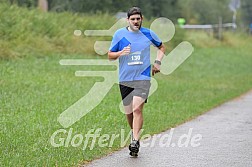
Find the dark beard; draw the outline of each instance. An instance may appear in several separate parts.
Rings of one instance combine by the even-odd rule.
[[[132,26],[138,26],[139,31],[142,25],[142,21],[140,24],[136,24]]]
[[[138,27],[139,31],[142,25],[142,21],[139,25],[139,29]]]

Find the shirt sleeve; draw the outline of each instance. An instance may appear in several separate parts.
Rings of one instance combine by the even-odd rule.
[[[153,44],[154,45],[157,47],[161,46],[162,44],[162,40],[161,42],[160,38],[156,35],[157,34],[152,31],[150,31],[150,34],[152,38],[151,37],[151,41]]]
[[[116,32],[113,37],[111,43],[109,50],[112,52],[116,52],[119,51],[119,44],[118,33]]]

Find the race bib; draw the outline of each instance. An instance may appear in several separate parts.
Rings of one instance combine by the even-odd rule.
[[[138,52],[134,52],[129,55],[128,60],[128,65],[139,65],[143,64],[141,53],[139,50]]]

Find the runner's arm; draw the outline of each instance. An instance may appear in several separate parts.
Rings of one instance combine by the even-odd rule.
[[[160,72],[160,70],[161,62],[165,54],[165,47],[162,43],[161,46],[158,47],[158,49],[157,56],[153,65],[152,72],[152,76],[156,75],[155,74]]]
[[[161,62],[165,54],[165,48],[164,44],[162,44],[157,48],[159,49],[157,53],[157,56],[155,60],[157,60]]]
[[[121,56],[122,52],[122,51],[115,52],[109,51],[108,54],[108,59],[111,60],[115,60]]]
[[[123,48],[123,50],[115,52],[109,51],[108,54],[108,59],[111,60],[115,60],[121,56],[128,55],[130,52],[130,45],[128,45],[128,46]]]

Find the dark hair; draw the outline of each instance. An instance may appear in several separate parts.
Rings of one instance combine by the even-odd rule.
[[[138,7],[133,7],[129,9],[127,13],[128,18],[132,15],[138,14],[142,17],[141,9]]]

